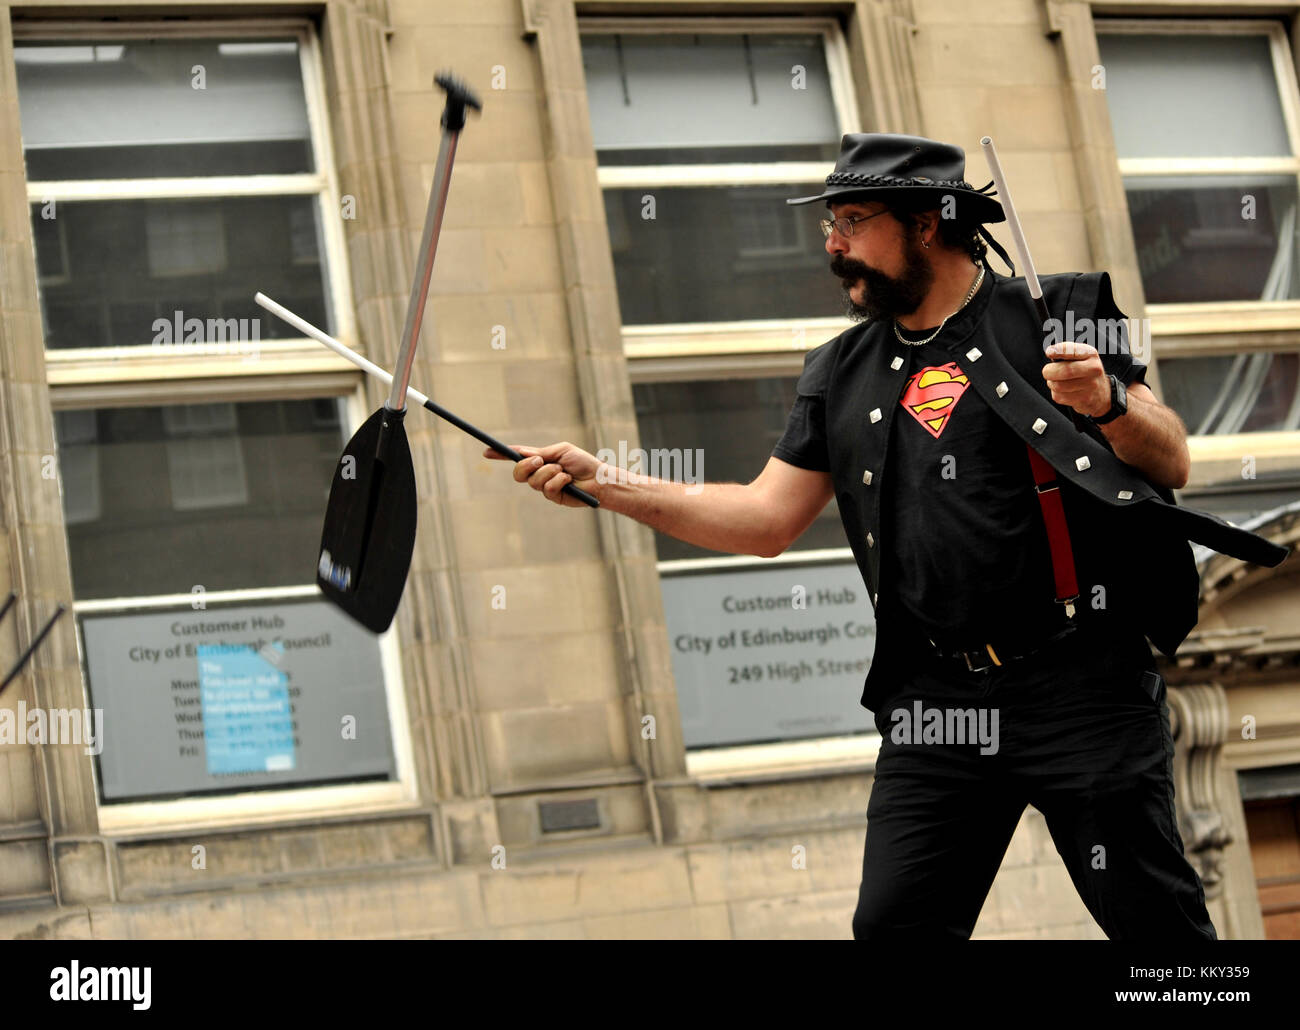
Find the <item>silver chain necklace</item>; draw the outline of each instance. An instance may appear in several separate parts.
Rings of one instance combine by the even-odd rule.
[[[910,346],[920,346],[931,342],[942,330],[948,319],[956,315],[967,305],[979,288],[984,278],[985,269],[982,265],[975,280],[959,308],[944,318],[933,334],[922,340],[909,340],[902,336],[897,320],[894,321],[894,331],[897,338],[901,343]]]

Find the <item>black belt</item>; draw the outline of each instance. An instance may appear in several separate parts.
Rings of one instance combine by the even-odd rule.
[[[1010,662],[1027,657],[1040,651],[1075,631],[1077,624],[1072,620],[1054,634],[1038,641],[1028,648],[1023,643],[1014,649],[987,643],[981,647],[973,650],[946,650],[937,645],[932,639],[928,641],[933,655],[963,664],[969,672],[978,672],[1005,665]]]

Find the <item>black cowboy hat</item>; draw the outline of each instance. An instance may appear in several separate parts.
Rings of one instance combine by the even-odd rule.
[[[963,221],[980,224],[1006,221],[1002,205],[992,195],[993,181],[978,189],[965,181],[965,153],[960,147],[917,136],[883,133],[851,133],[843,136],[835,170],[825,179],[826,191],[814,196],[787,199],[786,204],[795,205],[823,201],[828,204],[860,200],[933,199],[934,207],[942,207],[951,196],[955,217]],[[1006,252],[984,233],[980,233],[1011,268]]]
[[[977,190],[964,180],[965,154],[961,147],[916,136],[882,133],[851,133],[843,136],[835,170],[825,179],[827,190],[815,196],[787,199],[787,205],[805,204],[824,199],[827,203],[869,198],[886,201],[906,191],[908,198],[932,194],[936,207],[943,205],[945,195],[953,196],[960,219],[981,223],[1005,221],[1002,205],[990,195],[992,182]]]

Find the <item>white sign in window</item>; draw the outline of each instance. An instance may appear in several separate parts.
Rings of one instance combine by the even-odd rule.
[[[874,617],[857,566],[852,563],[665,575],[661,581],[684,739],[689,748],[829,736],[871,731],[874,722],[859,702],[876,640]]]
[[[154,799],[258,788],[396,778],[394,751],[386,706],[378,639],[323,600],[287,601],[244,606],[85,616],[81,622],[91,706],[101,710],[99,772],[104,801]]]

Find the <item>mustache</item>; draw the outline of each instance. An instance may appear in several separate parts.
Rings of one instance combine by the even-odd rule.
[[[860,261],[839,254],[834,256],[830,264],[830,272],[841,279],[850,279],[854,280],[868,278],[873,274],[873,270]]]

